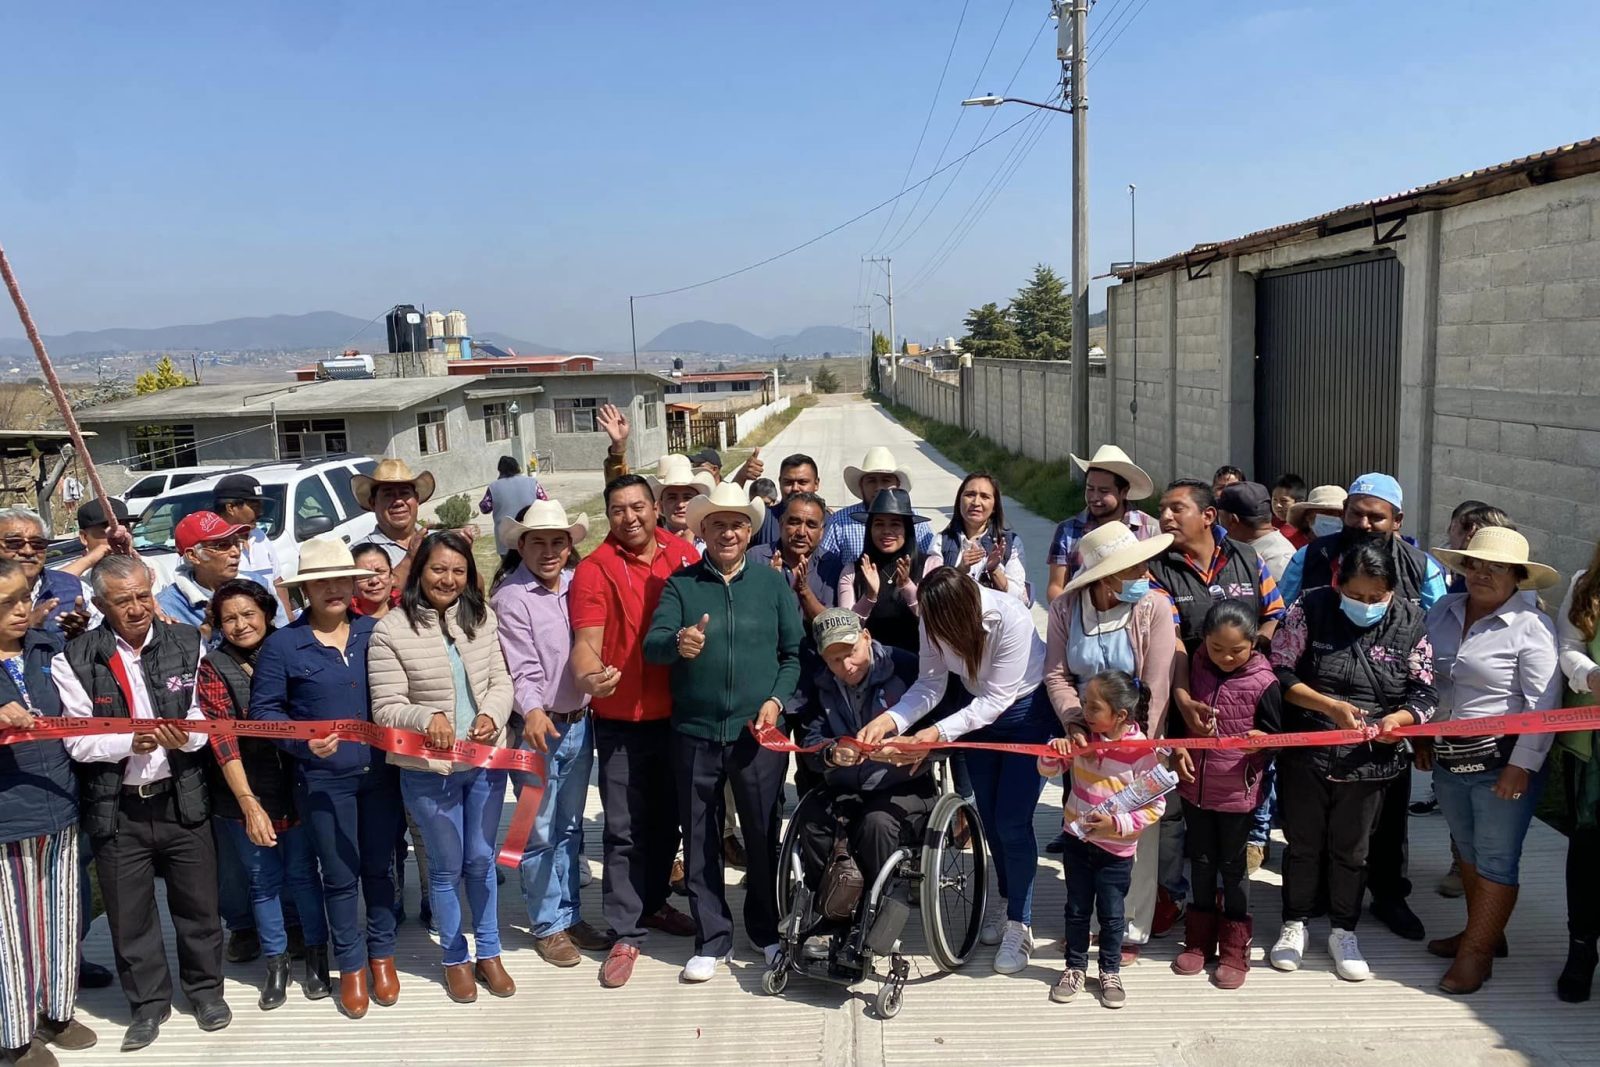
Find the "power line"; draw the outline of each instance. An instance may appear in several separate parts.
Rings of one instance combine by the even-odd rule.
[[[748,272],[786,257],[826,238],[886,207],[953,167],[1033,117],[1029,115],[1017,120],[990,137],[981,141],[961,156],[948,162],[913,185],[821,233],[801,243],[748,265],[702,281],[665,290],[633,295],[635,300],[671,295],[707,286]]]
[[[1114,32],[1118,23],[1122,21],[1132,8],[1132,4],[1119,0],[1113,0],[1112,5],[1098,21],[1097,27],[1092,31],[1085,47],[1090,55]],[[1120,3],[1121,11],[1115,11]]]
[[[1088,69],[1092,71],[1093,67],[1098,64],[1101,58],[1116,42],[1128,27],[1132,25],[1142,11],[1151,0],[1142,0],[1137,7],[1132,9],[1132,14],[1117,31],[1115,35],[1100,48],[1094,51],[1091,57],[1092,61]]]
[[[970,0],[963,0],[963,5],[951,43],[948,49],[935,91],[929,105],[925,120],[915,150],[910,158],[902,181],[901,196],[908,190],[906,185],[914,168],[939,99],[952,56],[958,40]],[[879,233],[872,243],[871,248],[877,248],[896,212],[891,211]]]

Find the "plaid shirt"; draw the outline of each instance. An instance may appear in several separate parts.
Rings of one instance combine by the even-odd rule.
[[[215,720],[236,720],[231,694],[226,684],[211,663],[202,661],[196,674],[195,691],[199,708],[205,717]],[[210,737],[210,744],[218,764],[222,765],[241,758],[237,737],[232,734],[215,734]]]
[[[1053,538],[1047,560],[1049,566],[1066,566],[1069,581],[1079,567],[1078,546],[1081,540],[1091,529],[1089,514],[1086,510],[1058,524]],[[1154,537],[1160,533],[1160,524],[1157,518],[1139,510],[1129,508],[1122,519],[1140,541]]]

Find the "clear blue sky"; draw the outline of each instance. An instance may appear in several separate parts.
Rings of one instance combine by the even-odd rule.
[[[627,343],[627,294],[675,287],[736,268],[806,239],[900,190],[962,9],[961,0],[863,0],[440,4],[314,0],[257,5],[160,2],[59,4],[20,0],[0,8],[8,55],[0,80],[8,137],[0,162],[0,233],[46,333],[329,309],[367,317],[398,301],[463,307],[476,327],[579,350]],[[1284,3],[1099,0],[1090,33],[1123,17],[1126,32],[1090,47],[1091,258],[1095,274],[1128,255],[1126,183],[1138,183],[1143,259],[1273,225],[1598,133],[1600,3],[1558,0],[1523,6],[1474,0]],[[813,324],[850,324],[864,285],[859,256],[893,246],[901,332],[957,330],[967,307],[1008,296],[1038,260],[1068,272],[1069,122],[1058,115],[976,226],[939,270],[913,285],[1005,158],[1019,129],[971,158],[924,224],[951,171],[932,181],[913,221],[891,242],[913,193],[881,239],[882,212],[781,262],[715,286],[639,304],[640,340],[677,321],[706,317],[769,334]],[[1053,27],[1035,39],[1048,4],[1005,0],[971,0],[911,180],[929,173],[954,124],[947,160],[1027,111],[957,107],[971,89],[1000,91],[1021,64],[1013,95],[1044,98],[1055,83]],[[20,334],[6,309],[0,336]]]

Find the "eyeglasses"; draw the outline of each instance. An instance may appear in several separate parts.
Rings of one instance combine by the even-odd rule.
[[[1500,562],[1489,562],[1466,556],[1461,563],[1466,571],[1473,573],[1484,573],[1491,576],[1500,577],[1512,574],[1514,570],[1514,565]]]
[[[46,551],[50,543],[48,539],[41,537],[26,538],[19,536],[8,536],[0,540],[0,547],[11,552],[21,552],[25,547],[36,553]]]
[[[209,552],[216,553],[226,553],[235,549],[241,549],[244,543],[244,538],[239,537],[202,542],[197,546]]]

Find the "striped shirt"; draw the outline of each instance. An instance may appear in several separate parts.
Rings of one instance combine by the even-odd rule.
[[[1079,755],[1072,760],[1070,772],[1070,796],[1064,799],[1064,824],[1069,824],[1099,804],[1109,799],[1158,765],[1159,757],[1154,749],[1110,749],[1098,753]],[[1161,819],[1167,802],[1164,796],[1133,812],[1113,814],[1115,835],[1090,837],[1088,841],[1114,855],[1132,857],[1135,852],[1139,835]],[[1145,736],[1136,724],[1130,721],[1120,740],[1140,740]],[[1109,740],[1097,734],[1090,737],[1094,741]]]

